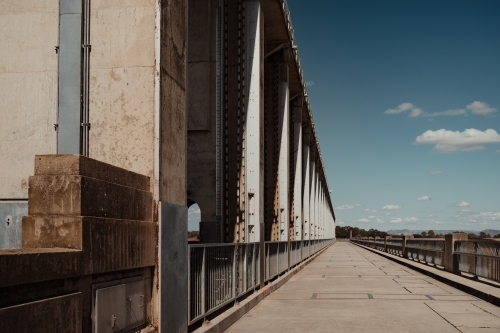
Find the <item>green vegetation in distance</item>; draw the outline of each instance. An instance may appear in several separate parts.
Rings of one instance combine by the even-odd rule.
[[[356,227],[344,226],[346,227],[336,226],[336,238],[350,238],[350,232],[352,229],[352,237],[379,237],[383,238],[390,235],[386,232],[377,230],[378,229],[369,229],[368,231],[364,229]],[[437,234],[432,230],[424,231],[419,234],[413,234],[414,238],[444,238],[444,234]],[[479,236],[473,233],[468,233],[468,238],[471,239],[496,238],[500,238],[500,234],[495,235],[492,237],[491,235],[484,232],[480,232]],[[393,237],[399,237],[394,235],[393,235]],[[454,232],[460,232],[459,230]]]

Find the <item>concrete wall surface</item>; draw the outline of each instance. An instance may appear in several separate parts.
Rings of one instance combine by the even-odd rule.
[[[58,22],[59,0],[1,0],[0,5],[0,93],[0,198],[27,198],[28,190],[28,177],[33,174],[33,158],[35,154],[56,153],[56,133],[54,129],[57,112],[57,56],[55,48],[58,43]]]
[[[186,0],[161,0],[161,31],[160,54],[160,74],[161,80],[160,105],[160,201],[185,206],[187,202],[186,195],[186,61],[187,33]]]
[[[156,9],[154,0],[139,0],[121,1],[91,0],[90,37],[92,48],[90,60],[90,101],[89,112],[91,126],[89,144],[89,156],[98,160],[152,177],[153,176],[154,140],[155,43],[155,28]]]

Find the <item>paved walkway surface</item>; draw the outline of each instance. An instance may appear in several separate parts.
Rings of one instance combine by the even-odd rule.
[[[336,242],[279,289],[270,295],[230,327],[226,332],[353,332],[463,332],[500,333],[500,308],[355,245],[345,242]]]

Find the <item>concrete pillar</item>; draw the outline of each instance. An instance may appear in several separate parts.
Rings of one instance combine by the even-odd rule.
[[[454,242],[458,240],[466,240],[468,239],[468,235],[464,233],[452,233],[454,234],[449,234],[445,235],[445,255],[444,266],[445,270],[452,273],[456,272],[458,268],[455,262],[454,257]]]
[[[402,238],[402,257],[408,259],[408,256],[406,246],[406,242],[408,239],[412,239],[414,238],[413,236],[405,235]]]
[[[303,161],[302,193],[302,199],[303,207],[302,211],[303,221],[303,240],[310,240],[310,168],[311,164],[310,159],[310,149],[309,145],[310,139],[310,127],[306,126],[303,130]]]
[[[385,236],[384,243],[384,252],[387,252],[387,240],[392,239],[392,236]]]
[[[349,237],[351,240],[352,238],[352,230],[350,230]]]
[[[294,207],[294,214],[295,240],[303,240],[302,223],[302,188],[303,184],[302,179],[303,175],[302,168],[302,119],[302,99],[299,99],[293,109],[294,115],[294,169],[295,173],[294,178],[294,201],[293,199]]]

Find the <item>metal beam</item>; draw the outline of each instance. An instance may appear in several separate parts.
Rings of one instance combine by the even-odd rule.
[[[289,158],[289,98],[289,72],[287,52],[284,52],[284,61],[280,63],[279,93],[279,133],[278,137],[280,141],[278,178],[279,194],[279,219],[280,241],[285,241],[289,239]]]
[[[246,30],[246,42],[245,40],[246,64],[245,69],[247,72],[245,113],[244,140],[242,148],[244,156],[245,199],[245,242],[258,242],[260,239],[260,220],[259,216],[261,191],[260,186],[260,126],[261,74],[261,60],[260,5],[260,1],[248,1],[246,4],[245,24]]]
[[[83,5],[82,0],[60,0],[59,11],[59,35],[58,58],[58,120],[57,129],[57,154],[80,154],[81,128],[82,69],[82,37]]]

